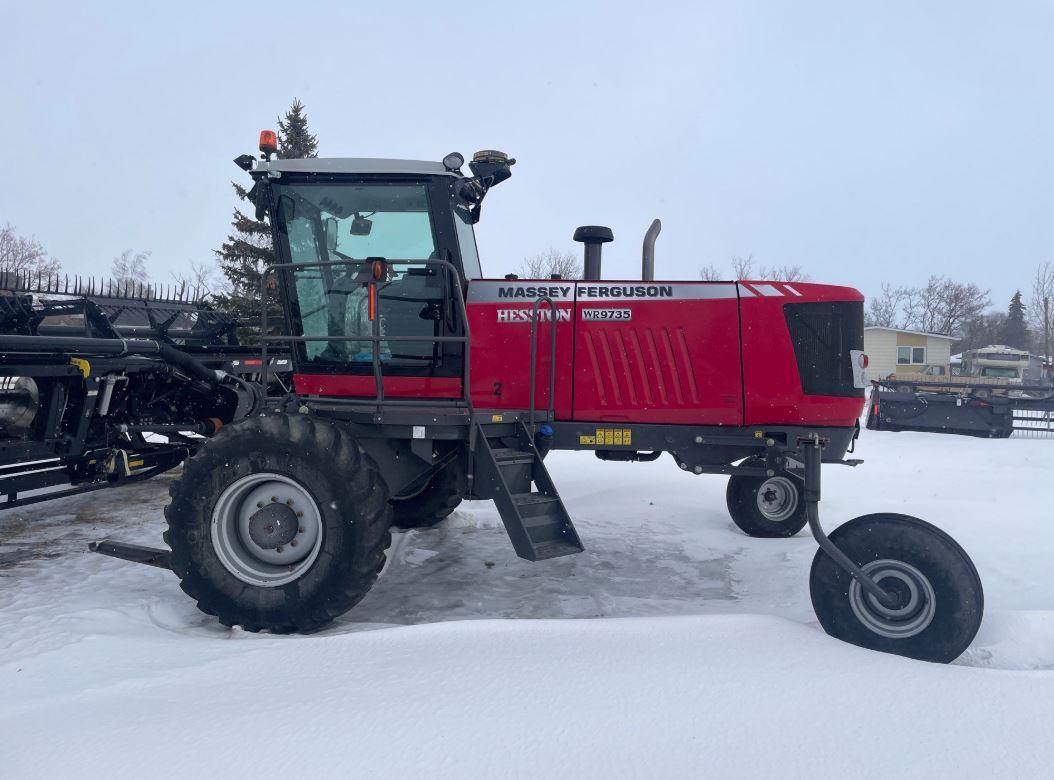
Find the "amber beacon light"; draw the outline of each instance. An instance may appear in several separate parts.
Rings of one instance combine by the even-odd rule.
[[[259,138],[259,151],[267,155],[276,154],[278,150],[277,137],[275,131],[271,130],[261,130]]]

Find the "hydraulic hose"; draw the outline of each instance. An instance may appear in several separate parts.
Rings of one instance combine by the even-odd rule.
[[[156,356],[169,365],[179,368],[193,379],[200,381],[211,389],[223,384],[237,393],[238,401],[231,422],[251,414],[259,408],[264,394],[258,386],[221,371],[210,369],[195,357],[167,344],[148,339],[107,339],[83,337],[4,335],[0,337],[0,355],[9,356],[13,353],[54,355],[66,357],[78,355],[93,356],[122,356],[133,355]]]
[[[224,374],[210,369],[194,357],[166,344],[152,340],[140,339],[106,339],[82,337],[6,335],[0,337],[0,353],[8,354],[12,352],[33,354],[121,356],[126,355],[157,355],[166,362],[182,369],[192,377],[213,386],[220,382]]]

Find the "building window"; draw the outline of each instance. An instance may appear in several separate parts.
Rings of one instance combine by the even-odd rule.
[[[926,361],[926,347],[897,346],[897,365],[923,365]]]

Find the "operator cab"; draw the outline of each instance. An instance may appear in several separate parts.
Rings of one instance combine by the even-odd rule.
[[[475,175],[469,179],[459,171],[465,160],[458,154],[449,155],[441,162],[371,159],[331,159],[319,158],[258,161],[248,169],[257,183],[250,194],[259,215],[270,213],[277,263],[299,266],[281,268],[283,303],[293,335],[307,337],[294,345],[297,373],[311,375],[374,376],[373,335],[378,334],[380,373],[386,377],[461,377],[464,367],[465,321],[455,306],[455,284],[464,289],[468,281],[482,276],[473,228],[488,187],[508,177],[513,160],[498,152],[478,153],[470,166]],[[253,161],[247,156],[236,160],[242,168]],[[273,151],[260,144],[266,158]]]

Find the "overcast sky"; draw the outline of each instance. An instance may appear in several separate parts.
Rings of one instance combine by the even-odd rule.
[[[0,63],[0,149],[4,154],[0,220],[36,236],[71,271],[105,273],[113,256],[126,248],[151,251],[154,277],[211,257],[229,230],[235,155],[255,150],[257,134],[300,97],[324,155],[437,159],[452,150],[502,149],[518,159],[513,178],[489,195],[478,235],[485,270],[496,277],[546,247],[580,250],[570,237],[577,224],[608,224],[617,240],[605,249],[606,278],[639,276],[641,238],[653,216],[664,220],[657,250],[658,277],[694,279],[706,263],[727,269],[730,256],[752,254],[760,264],[804,266],[814,280],[849,284],[875,294],[883,281],[917,285],[930,274],[947,274],[988,287],[999,309],[1042,261],[1054,260],[1054,86],[1054,5],[1049,2],[834,2],[536,3],[503,9],[499,3],[271,3],[73,4],[38,2],[5,5]]]

